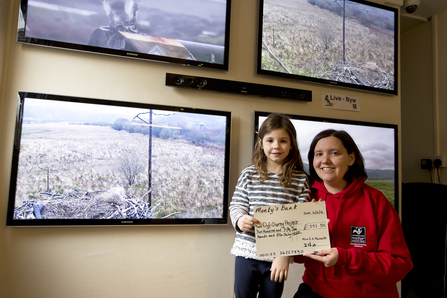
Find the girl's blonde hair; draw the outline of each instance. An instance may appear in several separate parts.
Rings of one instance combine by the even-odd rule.
[[[291,183],[293,170],[296,169],[304,172],[303,163],[300,154],[297,141],[295,128],[288,117],[282,114],[273,113],[269,115],[267,119],[262,124],[258,133],[258,138],[254,148],[252,162],[260,176],[260,181],[263,182],[268,178],[268,173],[266,163],[267,158],[264,151],[261,147],[262,141],[266,134],[268,134],[277,129],[284,129],[290,138],[291,144],[291,149],[283,164],[282,171],[280,174],[280,182],[282,187],[288,187]]]

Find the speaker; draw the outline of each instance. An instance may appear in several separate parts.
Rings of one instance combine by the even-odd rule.
[[[446,256],[447,250],[446,246],[447,234],[447,185],[428,183],[402,183],[402,226],[406,242],[411,254],[414,267],[402,281],[402,290],[401,297],[406,298],[445,297],[446,277]]]
[[[166,76],[166,86],[171,86],[183,88],[206,90],[213,90],[215,91],[242,94],[256,95],[264,97],[272,97],[312,102],[312,91],[274,86],[259,84],[225,80],[177,74],[167,73]]]

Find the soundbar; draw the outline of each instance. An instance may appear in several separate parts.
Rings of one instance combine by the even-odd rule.
[[[272,97],[305,101],[312,102],[312,91],[274,86],[259,84],[210,78],[201,77],[178,74],[166,73],[166,86],[171,86],[183,88],[189,88],[203,90],[212,90],[222,92],[226,92],[242,94],[256,95],[264,97]]]

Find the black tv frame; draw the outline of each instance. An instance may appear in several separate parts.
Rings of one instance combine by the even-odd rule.
[[[231,9],[231,0],[223,0],[225,3],[225,7],[220,13],[224,15],[225,19],[223,38],[225,39],[223,45],[186,40],[178,38],[162,36],[153,36],[154,45],[162,39],[166,39],[161,44],[161,48],[167,44],[176,44],[165,50],[161,51],[158,46],[151,48],[151,53],[146,53],[139,50],[134,45],[132,48],[116,49],[88,44],[89,37],[85,36],[85,42],[78,42],[40,37],[30,33],[38,30],[34,29],[28,27],[29,2],[34,0],[20,0],[17,42],[23,44],[27,44],[93,53],[146,60],[179,64],[187,66],[191,65],[195,66],[219,69],[228,70]],[[170,34],[174,34],[179,31],[178,28],[180,20],[170,15],[167,19],[171,18],[169,24],[178,27],[172,29]],[[75,7],[79,2],[67,1],[69,7],[60,10],[65,12],[70,11],[83,11]],[[104,28],[103,31],[109,31],[107,27],[108,23],[101,23],[96,27],[92,27],[90,31],[85,33],[90,35],[95,29]],[[185,5],[185,9],[179,8],[175,8],[181,11],[185,11],[191,9],[190,4],[186,1],[179,0],[178,5]],[[210,36],[207,40],[213,41],[221,33],[211,32],[204,32]],[[173,47],[182,51],[182,57],[174,56]],[[56,28],[61,25],[48,23],[44,27]],[[40,8],[51,7],[58,5],[43,3]],[[144,20],[145,24],[150,22],[149,28],[157,24],[152,25],[153,20]],[[48,19],[58,12],[47,9],[50,11]],[[73,23],[72,27],[74,27],[73,32],[77,32],[78,24]],[[139,30],[138,34],[143,33],[147,36],[151,36]],[[197,60],[191,60],[190,57],[192,55]],[[203,11],[204,7],[199,7],[198,10]],[[180,28],[192,28],[184,25]],[[69,21],[72,18],[66,18],[65,21]],[[185,48],[190,54],[186,55]],[[215,60],[209,59],[212,55]],[[103,12],[103,18],[107,14]],[[208,19],[214,19],[211,15]],[[215,3],[212,5],[219,5],[219,3]],[[64,20],[62,16],[58,18]],[[165,55],[160,54],[164,51]],[[203,29],[207,29],[205,25]],[[141,14],[141,11],[136,15]]]
[[[352,61],[349,56],[349,47],[345,52],[345,63],[343,63],[343,54],[338,58],[330,61],[330,56],[323,61],[313,58],[313,61],[303,61],[297,62],[298,58],[288,57],[280,50],[274,51],[272,44],[288,38],[281,34],[282,28],[269,28],[271,34],[279,36],[278,38],[268,39],[263,38],[264,32],[264,3],[270,0],[261,0],[259,9],[257,55],[257,73],[260,74],[300,80],[334,86],[346,87],[359,90],[370,91],[386,94],[397,95],[398,93],[398,29],[398,22],[399,18],[398,9],[391,7],[367,1],[361,0],[341,0],[329,1],[335,5],[341,6],[343,12],[343,5],[347,2],[356,6],[363,5],[363,16],[368,16],[375,9],[379,9],[384,12],[388,12],[394,15],[394,20],[393,25],[387,21],[387,27],[393,26],[393,63],[393,73],[387,75],[377,66],[383,58],[379,57],[370,61]],[[311,64],[315,66],[312,71],[313,72],[322,65],[331,62],[333,69],[339,68],[346,70],[344,66],[348,66],[350,74],[344,73],[345,77],[349,77],[351,81],[348,82],[339,80],[339,76],[333,78],[327,77],[327,67],[321,76],[314,76],[306,65]],[[383,88],[379,86],[375,87],[359,75],[352,70],[358,69],[361,64],[364,64],[364,68],[370,68],[375,70],[374,79],[378,77],[391,86],[391,89]],[[272,60],[280,60],[275,63],[280,70],[270,69],[264,66],[265,62],[262,55],[264,49],[268,53]],[[315,53],[315,49],[305,48],[313,43],[307,39],[300,43],[306,53]],[[292,61],[294,64],[301,63],[297,71],[288,69]],[[291,62],[287,65],[280,59],[289,59]],[[379,29],[371,27],[375,30],[380,31],[387,31],[384,29]],[[355,20],[358,27],[362,26],[359,21]],[[302,27],[294,26],[294,29],[302,30]],[[332,28],[328,28],[322,32],[328,32]],[[277,47],[280,48],[290,45],[281,45]],[[317,34],[313,32],[313,37],[317,38]],[[363,49],[368,53],[372,49]],[[315,2],[329,0],[312,0]],[[345,48],[342,42],[340,47]],[[389,29],[387,35],[391,34]],[[389,77],[393,78],[392,83]],[[328,48],[325,52],[330,52]]]
[[[228,196],[231,125],[231,112],[205,109],[99,99],[28,92],[19,91],[18,101],[6,225],[11,226],[123,226],[146,225],[220,225],[228,223]],[[142,161],[146,166],[146,172],[142,171],[140,181],[148,181],[146,187],[150,192],[136,184],[128,189],[137,193],[140,187],[141,191],[138,195],[110,191],[116,187],[124,191],[125,186],[116,184],[117,179],[116,166],[121,154],[125,151],[135,156],[136,141],[127,143],[116,136],[118,134],[128,136],[151,149],[143,152],[150,161]],[[167,164],[157,160],[155,154],[159,156],[169,154],[164,158],[169,161],[174,160],[179,167],[184,167],[188,162],[168,153],[169,148],[173,150],[193,150],[198,152],[187,158],[198,162],[207,158],[218,163],[216,173],[216,163],[209,164],[203,169],[207,175],[189,179],[187,184],[173,177],[175,172],[186,176],[189,172]],[[34,164],[32,169],[35,173],[37,165],[42,169],[39,184],[34,180],[32,197],[16,197],[19,170],[21,151],[28,148],[31,155],[27,154],[26,158]],[[38,134],[51,132],[51,137],[58,129],[64,133],[53,142],[63,153],[58,157],[53,157],[51,162],[39,158],[50,151],[37,150],[39,145],[24,144],[21,140],[23,134]],[[60,217],[44,218],[44,211],[66,208],[62,199],[73,198],[81,205],[81,200],[91,200],[93,206],[103,206],[91,217],[66,216],[67,212]],[[108,133],[97,133],[95,140],[110,140],[114,144],[93,146],[99,150],[80,149],[72,153],[76,141],[64,140],[79,133],[69,134],[73,127],[77,131],[83,127],[91,133],[96,131],[101,126],[112,132],[115,136],[112,140]],[[203,198],[193,193],[193,188],[209,187],[208,194],[217,194],[212,203],[201,201],[192,207],[192,202],[185,202],[182,208],[188,204],[187,210],[183,210],[187,216],[175,214],[156,215],[156,212],[165,212],[163,206],[173,204],[170,200],[176,200],[180,202],[186,198]],[[85,171],[81,174],[63,174],[64,171],[80,167],[92,169],[96,176],[107,181],[108,188],[104,190],[99,187],[87,189],[69,182],[61,186],[55,185],[88,177]],[[117,117],[137,110],[139,114],[127,121],[108,122],[109,116]],[[26,214],[29,218],[18,218],[15,214],[16,207],[22,207],[29,203],[32,208],[19,214]],[[54,175],[50,170],[44,171],[44,167],[50,168],[53,162],[62,167],[56,172],[60,180],[44,175]],[[165,195],[168,191],[173,193],[172,198],[156,201],[154,185],[159,185],[158,196]],[[32,100],[45,104],[33,108],[33,115],[26,109],[27,102]],[[127,217],[130,213],[121,213],[125,206],[133,205],[139,213],[135,216],[136,212]],[[167,179],[156,173],[157,169],[171,174],[171,183],[159,182]],[[113,147],[120,149],[98,159],[99,151],[106,151]],[[148,133],[136,132],[128,129],[129,125],[146,128]],[[54,144],[49,135],[42,134],[41,139],[46,144]],[[160,146],[162,138],[165,145],[163,155],[155,146]],[[115,217],[105,218],[100,217],[111,213],[109,207],[115,211]],[[54,208],[52,200],[57,200],[62,203]],[[175,190],[173,184],[177,188],[184,184],[186,189]],[[95,204],[106,199],[107,205]],[[43,184],[47,185],[50,190],[39,188]],[[28,126],[28,132],[22,130],[26,122]],[[94,167],[100,159],[104,159],[98,167]],[[65,146],[59,145],[58,141],[67,142]],[[59,107],[61,103],[64,107],[65,115]],[[140,216],[142,211],[146,216],[150,212],[151,217]],[[201,215],[196,217],[189,217],[191,213]],[[94,156],[87,160],[83,159],[89,155]],[[36,146],[34,150],[30,150],[30,146]],[[173,127],[170,122],[179,124]],[[110,168],[103,171],[104,165]],[[77,159],[70,160],[77,154]],[[43,125],[48,128],[38,128]],[[103,194],[104,198],[97,198]]]
[[[285,114],[291,120],[295,127],[297,132],[297,139],[302,159],[308,174],[308,158],[307,154],[312,140],[317,133],[326,129],[344,130],[348,132],[357,144],[365,160],[365,166],[369,177],[366,183],[372,178],[379,178],[372,175],[378,176],[382,175],[388,179],[389,175],[393,176],[393,190],[392,195],[395,197],[391,199],[389,194],[387,197],[387,188],[375,187],[383,192],[395,209],[399,212],[399,167],[398,158],[399,154],[398,141],[398,125],[392,124],[340,119],[309,116],[294,114]],[[385,169],[368,169],[368,165],[376,161],[369,157],[364,146],[365,144],[369,145],[368,150],[372,152],[377,151],[374,155],[375,157],[380,156],[380,150],[374,149],[373,145],[378,147],[384,149],[388,146],[392,145],[392,156],[388,156],[387,160],[392,160],[393,168],[393,173]],[[359,142],[360,133],[353,131],[354,126],[367,129],[386,129],[389,134],[387,138],[391,138],[392,131],[392,140],[387,140],[393,144],[381,144],[373,142],[373,131],[365,135],[370,140]],[[255,111],[254,120],[254,142],[257,142],[257,133],[260,126],[260,119],[268,116],[272,112]],[[383,134],[381,140],[385,139]]]

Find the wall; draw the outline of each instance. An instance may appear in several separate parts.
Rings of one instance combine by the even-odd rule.
[[[433,155],[434,145],[434,125],[433,116],[434,112],[433,91],[433,51],[432,22],[426,22],[402,33],[401,38],[402,83],[404,87],[402,90],[402,144],[403,148],[412,148],[412,150],[402,150],[402,182],[430,182],[430,176],[428,171],[421,170],[420,161],[424,157]],[[417,109],[413,108],[417,105]]]
[[[445,33],[447,32],[447,11],[446,11],[436,16],[437,26],[435,38],[437,42],[436,63],[438,65],[436,75],[436,86],[438,86],[436,97],[436,106],[437,110],[436,137],[437,140],[435,150],[435,154],[447,155],[447,120],[445,116],[447,111],[447,87],[445,83],[447,80],[447,58],[445,54],[447,50],[447,38]],[[447,184],[446,170],[444,169],[442,173],[445,173],[441,184]]]
[[[428,170],[422,170],[420,164],[421,159],[433,156],[447,156],[447,124],[444,116],[447,111],[447,87],[445,83],[447,76],[447,60],[445,53],[447,49],[447,41],[445,34],[447,27],[447,12],[432,17],[432,21],[422,23],[402,33],[401,38],[402,96],[402,182],[406,183],[415,182],[432,182],[439,183],[438,176],[433,170],[430,176]],[[440,168],[440,183],[447,184],[446,168]]]
[[[3,144],[3,130],[4,108],[3,93],[2,89],[3,69],[6,45],[6,38],[8,21],[9,1],[0,1],[0,120],[0,139]],[[0,227],[0,287],[4,288],[4,281],[6,281],[7,274],[6,273],[6,244],[4,232],[4,228]],[[5,204],[5,198],[2,193],[0,201],[0,218],[4,219],[5,209],[4,210]],[[4,290],[0,290],[0,296],[7,297],[1,293]],[[1,167],[3,172],[3,161],[2,159],[0,169]]]
[[[2,20],[1,42],[6,45],[0,100],[0,110],[4,113],[0,120],[0,222],[5,223],[17,95],[18,90],[66,95],[215,109],[231,111],[233,116],[230,181],[231,194],[240,172],[250,161],[251,151],[253,112],[257,110],[397,124],[401,122],[400,96],[383,95],[257,75],[255,68],[258,0],[233,0],[230,48],[230,67],[228,71],[221,71],[89,54],[17,44],[15,38],[19,0],[12,0],[7,14],[4,10],[8,8],[2,5],[1,18],[9,16],[7,30]],[[184,297],[232,297],[234,258],[229,253],[234,237],[234,231],[230,225],[217,227],[169,227],[55,228],[12,228],[0,223],[0,296],[10,298],[44,297],[49,298],[108,297],[174,297],[180,294]],[[313,101],[308,103],[194,90],[180,90],[164,86],[165,72],[180,73],[313,90]],[[322,109],[321,92],[343,93],[360,98],[361,112]],[[302,266],[294,264],[283,297],[291,297],[301,280]]]
[[[0,99],[1,97],[2,92],[2,88],[3,68],[5,59],[6,39],[8,21],[9,1],[4,0],[0,0]],[[2,134],[2,130],[1,121],[0,123],[0,138]],[[3,118],[3,108],[0,112],[0,118]]]

